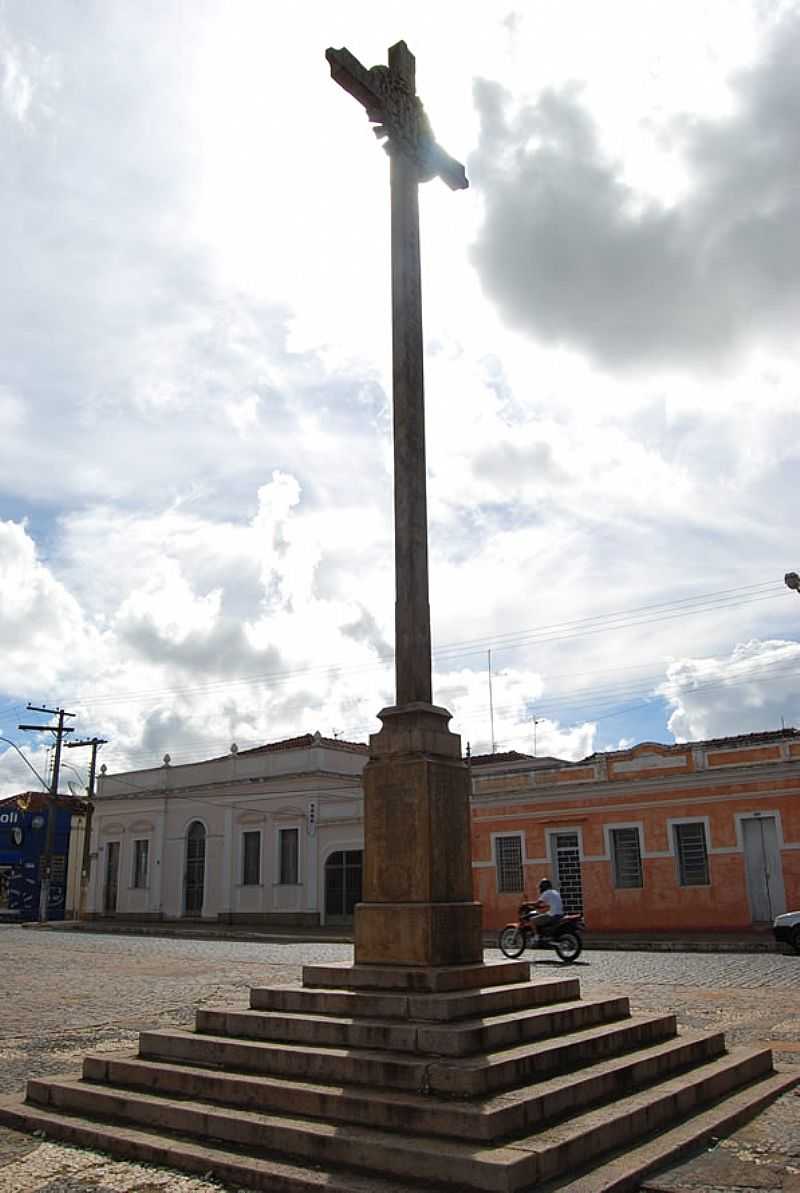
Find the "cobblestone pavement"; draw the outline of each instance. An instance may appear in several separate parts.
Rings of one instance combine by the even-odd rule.
[[[351,945],[317,943],[210,941],[50,932],[0,926],[0,1094],[22,1093],[27,1076],[77,1072],[85,1053],[134,1048],[140,1029],[191,1024],[197,1005],[246,1006],[250,986],[297,981],[302,964],[351,961]],[[635,1010],[674,1010],[683,1027],[725,1029],[730,1044],[769,1042],[780,1065],[800,1065],[800,957],[775,954],[628,953],[591,951],[572,969],[586,997],[625,992]],[[800,1097],[791,1092],[728,1140],[644,1185],[655,1193],[726,1189],[800,1193]],[[0,1193],[151,1193],[161,1189],[184,1193],[221,1193],[219,1184],[130,1164],[0,1129]],[[563,968],[549,955],[534,959],[536,973],[550,974]],[[487,960],[500,955],[487,949]]]

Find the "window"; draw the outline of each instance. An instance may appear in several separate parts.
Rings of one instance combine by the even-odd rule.
[[[279,883],[284,884],[297,884],[299,880],[298,870],[299,833],[297,828],[279,829]]]
[[[499,893],[508,892],[522,892],[524,888],[522,853],[522,838],[518,835],[499,837],[495,838],[495,845],[497,876],[497,888]]]
[[[610,833],[614,873],[614,884],[616,888],[641,888],[643,884],[639,831],[637,827],[611,828]]]
[[[243,833],[242,840],[242,886],[256,886],[260,884],[260,869],[261,835],[260,831],[248,831]]]
[[[709,875],[705,825],[701,822],[674,824],[674,831],[679,873],[679,881],[681,886],[709,885]]]
[[[147,887],[148,869],[149,840],[145,839],[136,839],[133,844],[134,848],[133,859],[133,888],[143,888]]]

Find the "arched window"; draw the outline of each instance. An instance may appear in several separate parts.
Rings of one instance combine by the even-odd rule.
[[[205,860],[206,833],[204,825],[198,821],[193,821],[187,830],[186,843],[186,859],[184,885],[184,913],[188,916],[202,914],[204,894]]]

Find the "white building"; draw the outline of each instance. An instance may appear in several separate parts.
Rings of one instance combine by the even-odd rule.
[[[92,823],[92,871],[87,913],[92,916],[140,919],[197,919],[236,923],[324,924],[349,919],[361,895],[363,824],[361,773],[369,755],[366,745],[324,738],[316,733],[237,752],[235,745],[227,756],[184,765],[165,764],[155,769],[100,775]]]

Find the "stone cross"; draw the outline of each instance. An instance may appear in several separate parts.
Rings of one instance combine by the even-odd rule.
[[[363,105],[390,157],[393,366],[395,556],[396,608],[395,612],[396,706],[431,702],[431,652],[428,571],[423,359],[418,198],[418,183],[439,176],[453,190],[469,186],[463,166],[446,154],[436,142],[415,89],[415,59],[402,40],[388,50],[388,64],[366,69],[347,49],[325,51],[333,79]]]

